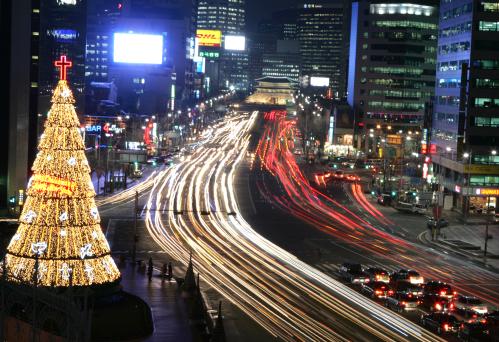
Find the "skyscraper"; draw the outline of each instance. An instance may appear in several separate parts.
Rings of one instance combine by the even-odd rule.
[[[4,206],[6,197],[14,196],[18,197],[19,191],[25,189],[30,168],[36,155],[38,111],[38,79],[40,24],[40,0],[7,0],[0,3],[0,16],[1,26],[5,35],[3,43],[2,64],[2,81],[6,89],[2,94],[2,115],[6,116],[0,132],[4,153],[3,164],[0,163],[0,207]]]
[[[401,154],[406,149],[412,149],[416,139],[409,138],[407,145],[402,134],[420,134],[424,113],[424,104],[434,95],[438,15],[438,8],[434,2],[421,0],[408,3],[393,1],[370,1],[363,0],[352,3],[352,20],[351,24],[348,87],[348,101],[355,111],[357,147],[363,147],[366,153],[376,155],[381,151],[378,147],[383,140]]]
[[[245,9],[245,0],[200,0],[198,5],[197,28],[207,30],[220,30],[222,33],[222,48],[219,59],[207,59],[206,70],[207,77],[211,80],[211,87],[213,91],[223,88],[232,88],[240,90],[247,90],[248,84],[248,55],[246,46],[237,49],[233,49],[226,45],[226,36],[234,36],[245,37],[246,20]]]
[[[301,74],[311,80],[315,77],[328,78],[328,82],[337,96],[342,97],[345,95],[346,86],[345,82],[348,39],[349,18],[348,13],[349,7],[346,1],[340,1],[332,3],[323,3],[306,4],[299,10],[297,20],[297,37],[300,43],[300,51],[302,63]],[[292,30],[292,27],[288,25],[286,28]]]
[[[46,0],[40,1],[40,17],[39,58],[38,62],[39,68],[39,80],[38,84],[39,94],[39,111],[43,119],[50,107],[50,101],[54,84],[56,84],[58,79],[58,72],[54,65],[54,61],[58,59],[60,55],[67,55],[68,59],[72,60],[73,66],[68,74],[73,86],[74,93],[79,105],[77,109],[78,113],[82,113],[84,104],[85,66],[86,36],[87,0]]]
[[[437,66],[437,78],[432,123],[430,152],[436,178],[447,193],[452,195],[452,203],[455,208],[466,213],[472,207],[496,206],[499,189],[499,110],[499,2],[495,1],[441,1],[439,31]]]

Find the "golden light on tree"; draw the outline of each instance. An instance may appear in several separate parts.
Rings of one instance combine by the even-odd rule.
[[[100,226],[100,218],[94,199],[95,193],[90,176],[90,169],[84,150],[84,143],[79,130],[80,124],[74,108],[75,101],[66,80],[60,79],[52,98],[52,104],[39,145],[39,151],[32,168],[33,174],[28,184],[26,201],[21,214],[19,228],[8,245],[5,263],[9,280],[17,282],[32,283],[36,275],[39,285],[44,286],[84,286],[114,282],[119,279],[120,273],[110,254],[110,248]],[[37,265],[38,271],[34,272]]]

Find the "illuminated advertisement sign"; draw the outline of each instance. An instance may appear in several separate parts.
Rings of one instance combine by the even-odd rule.
[[[113,59],[115,63],[144,64],[162,64],[163,60],[163,36],[161,35],[142,34],[130,33],[114,33],[114,54]]]
[[[224,39],[224,46],[225,50],[242,51],[246,50],[245,49],[245,45],[246,43],[245,36],[240,36],[226,35]]]
[[[202,57],[210,59],[216,59],[220,57],[220,53],[215,51],[200,51],[199,53],[199,57]]]
[[[41,193],[48,193],[53,194],[59,196],[59,195],[72,196],[76,188],[76,183],[73,181],[48,175],[43,175],[37,174],[32,177],[29,185],[31,190]]]
[[[78,37],[78,32],[74,30],[70,29],[55,29],[51,30],[48,30],[47,33],[50,36],[54,37],[57,42],[68,42],[72,41]]]
[[[104,123],[106,124],[100,125],[102,124],[90,125],[86,125],[84,130],[88,133],[103,133],[101,132],[108,133],[122,133],[123,129],[114,124]]]
[[[499,189],[488,188],[482,189],[484,188],[478,188],[480,189],[476,189],[476,195],[487,196],[499,196]]]
[[[78,5],[76,4],[80,1],[74,0],[58,0],[56,1],[58,5]]]
[[[219,30],[210,30],[198,29],[196,33],[196,37],[198,41],[199,46],[212,47],[221,47],[221,31]]]
[[[310,79],[310,85],[316,87],[328,87],[329,85],[330,79],[327,77],[320,77],[312,76]]]

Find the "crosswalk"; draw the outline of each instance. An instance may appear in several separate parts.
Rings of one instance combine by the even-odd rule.
[[[320,264],[315,264],[314,267],[325,273],[332,274],[337,273],[339,272],[340,264],[328,263],[318,263]],[[361,266],[365,269],[373,267],[381,268],[389,272],[390,273],[397,272],[402,268],[400,267],[395,266],[377,265],[370,265],[364,264]]]

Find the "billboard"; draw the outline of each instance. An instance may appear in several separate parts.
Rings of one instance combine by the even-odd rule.
[[[245,36],[241,36],[227,35],[225,38],[224,46],[225,50],[242,51],[246,50],[245,49]]]
[[[196,32],[196,37],[198,41],[199,46],[214,47],[221,47],[221,31],[219,30],[210,30],[198,29]]]
[[[310,85],[316,87],[328,87],[329,85],[329,81],[330,81],[329,77],[320,77],[312,76],[310,79]]]
[[[114,52],[113,61],[116,63],[143,64],[162,64],[163,60],[163,36],[161,35],[126,33],[114,33]]]

